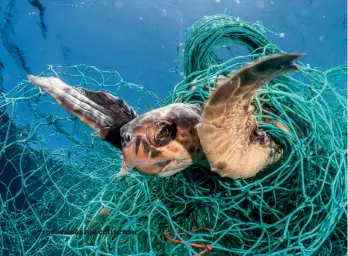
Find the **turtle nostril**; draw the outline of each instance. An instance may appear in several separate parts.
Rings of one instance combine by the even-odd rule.
[[[124,137],[124,139],[126,143],[131,141],[132,135],[130,133],[126,133]]]

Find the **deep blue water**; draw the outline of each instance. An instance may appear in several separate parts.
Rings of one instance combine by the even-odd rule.
[[[347,54],[346,0],[294,0],[290,1],[280,0],[265,1],[257,0],[101,0],[1,0],[0,5],[0,31],[1,35],[0,54],[2,83],[6,90],[14,87],[27,73],[38,74],[45,69],[47,64],[72,65],[81,63],[95,66],[101,69],[117,70],[126,81],[142,85],[162,97],[167,95],[170,88],[180,81],[180,77],[175,73],[168,71],[174,68],[178,45],[183,42],[186,28],[205,15],[224,13],[252,22],[261,21],[268,28],[273,29],[278,33],[284,33],[284,37],[269,35],[270,39],[282,49],[288,51],[299,51],[308,53],[304,60],[312,66],[327,68],[345,63]]]

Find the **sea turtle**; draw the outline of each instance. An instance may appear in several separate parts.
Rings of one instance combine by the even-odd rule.
[[[265,133],[258,130],[258,124],[254,115],[254,108],[251,103],[256,91],[266,83],[279,76],[299,69],[294,61],[302,57],[303,53],[286,53],[269,56],[256,61],[229,75],[224,79],[220,80],[204,105],[181,103],[175,103],[138,115],[125,101],[105,92],[94,92],[81,88],[74,88],[53,77],[36,77],[28,74],[29,81],[43,89],[54,97],[63,108],[75,115],[95,130],[95,134],[123,151],[122,174],[133,168],[144,174],[164,177],[172,175],[195,163],[209,163],[210,169],[223,177],[235,178],[248,178],[253,176],[267,165],[276,162],[282,155],[282,148],[278,145]],[[288,132],[285,126],[278,122],[278,127]]]

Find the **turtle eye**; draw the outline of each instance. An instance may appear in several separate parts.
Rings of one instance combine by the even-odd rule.
[[[157,121],[159,122],[154,122],[146,131],[147,138],[151,145],[155,146],[156,147],[162,147],[166,145],[171,141],[175,139],[177,131],[177,129],[176,125],[166,121]]]

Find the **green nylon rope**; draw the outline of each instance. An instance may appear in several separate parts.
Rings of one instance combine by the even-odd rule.
[[[308,67],[300,63],[300,72],[285,76],[268,84],[258,92],[254,102],[257,119],[261,120],[260,110],[265,106],[275,109],[265,115],[277,117],[294,134],[302,133],[291,137],[269,124],[260,123],[259,127],[283,145],[286,153],[279,163],[266,169],[254,178],[245,180],[224,179],[206,170],[193,166],[169,178],[159,178],[146,176],[133,171],[124,179],[119,179],[120,152],[99,139],[90,136],[91,130],[74,117],[62,110],[53,99],[24,80],[12,90],[0,95],[0,164],[0,191],[7,191],[0,196],[0,254],[55,255],[188,255],[197,254],[205,250],[195,245],[203,245],[217,255],[344,255],[347,249],[346,220],[347,209],[346,182],[347,160],[346,93],[337,86],[345,83],[347,66],[343,65],[325,71]],[[281,51],[266,39],[267,30],[261,23],[251,24],[226,15],[216,15],[202,18],[187,30],[184,55],[184,78],[172,91],[164,103],[195,101],[204,102],[213,88],[206,86],[220,74],[226,74],[237,69],[249,61]],[[51,66],[40,75],[57,76],[68,83],[85,87],[91,90],[104,90],[123,98],[140,113],[161,102],[155,94],[140,86],[125,82],[117,72],[102,71],[94,67],[77,65],[68,67]],[[222,62],[216,55],[217,47],[230,43],[244,44],[251,53]],[[129,231],[122,234],[68,234],[67,230],[94,230]],[[130,93],[139,95],[140,101],[131,102],[124,96]],[[67,234],[49,234],[42,231],[62,230]],[[211,231],[192,230],[205,227]],[[11,180],[4,180],[5,175],[11,176]],[[169,238],[163,232],[171,232]]]

